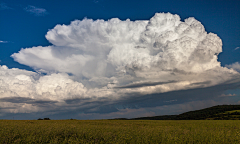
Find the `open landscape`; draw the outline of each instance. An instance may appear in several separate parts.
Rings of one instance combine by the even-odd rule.
[[[240,0],[195,0],[140,0],[136,1],[110,0],[61,0],[57,1],[49,0],[0,0],[0,144],[43,144],[47,143],[56,144],[110,144],[153,144],[157,143],[166,144],[240,144],[240,30]]]
[[[214,143],[218,144],[229,143],[236,144],[240,143],[240,121],[236,120],[164,120],[158,120],[160,121],[152,120],[48,120],[44,121],[34,120],[0,120],[0,144],[16,143],[14,144],[23,143],[52,143],[56,144],[61,143],[108,143],[176,143],[188,143],[201,144]]]
[[[73,119],[67,120],[51,120],[47,118],[36,120],[0,120],[0,144],[17,143],[78,143],[152,143],[200,143],[240,143],[240,123],[238,114],[240,107],[239,105],[223,105],[221,106],[216,106],[200,110],[188,112],[179,115],[163,116],[150,117],[127,119],[117,120],[119,119],[105,120],[77,120]],[[158,118],[159,119],[181,119],[190,119],[188,120],[153,120]],[[204,120],[191,120],[194,119],[203,119],[203,113],[205,117]],[[216,119],[228,119],[230,120],[213,120]]]

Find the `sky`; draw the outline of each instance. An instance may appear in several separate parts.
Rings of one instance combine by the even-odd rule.
[[[240,104],[240,17],[240,1],[236,0],[181,0],[147,0],[130,1],[120,0],[74,0],[70,1],[64,0],[59,1],[53,0],[49,1],[43,0],[0,0],[0,119],[35,119],[47,117],[51,119],[95,119],[130,118],[148,116],[179,114],[185,112],[222,104]]]

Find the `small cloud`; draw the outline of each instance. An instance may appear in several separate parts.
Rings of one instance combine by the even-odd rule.
[[[13,8],[7,6],[6,3],[0,3],[0,10],[4,10],[13,9]]]
[[[29,7],[28,5],[25,9],[24,7],[24,10],[30,13],[35,15],[36,16],[43,16],[47,14],[48,14],[47,10],[43,8],[38,8],[34,6],[29,5]]]
[[[0,43],[10,43],[7,41],[1,41],[0,39]]]
[[[177,99],[173,99],[175,100],[164,101],[164,102],[171,103],[177,101]]]
[[[240,47],[237,47],[233,50],[238,50]]]
[[[236,96],[236,94],[223,94],[218,97],[229,97]]]

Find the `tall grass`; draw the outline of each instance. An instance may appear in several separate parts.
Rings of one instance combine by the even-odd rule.
[[[30,120],[0,120],[0,144],[15,143],[65,143],[115,143],[168,143],[172,144],[176,143],[180,144],[193,143],[205,144],[210,143],[222,144],[233,143],[240,144],[240,121],[236,120],[227,120],[221,121],[203,120],[195,121],[191,120],[173,121],[130,120],[52,120],[46,121]]]

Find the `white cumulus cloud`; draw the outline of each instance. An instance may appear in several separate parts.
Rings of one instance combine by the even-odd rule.
[[[20,63],[33,67],[35,70],[47,73],[53,73],[57,72],[64,73],[72,73],[80,82],[84,77],[84,81],[88,80],[92,82],[104,78],[106,82],[113,83],[114,79],[120,86],[131,82],[146,81],[159,81],[180,80],[185,79],[191,75],[200,75],[209,71],[216,72],[218,76],[226,72],[233,73],[235,72],[222,68],[217,60],[217,56],[222,50],[222,40],[215,34],[206,32],[202,24],[194,18],[189,18],[182,22],[179,16],[168,13],[158,13],[148,21],[131,21],[128,19],[124,21],[114,18],[107,21],[101,20],[94,21],[90,19],[76,20],[69,25],[58,25],[47,33],[46,37],[54,46],[43,47],[41,46],[23,49],[11,56]],[[194,81],[199,78],[190,79]]]
[[[29,71],[18,69],[17,68],[9,69],[7,66],[3,65],[4,66],[0,66],[0,98],[9,97],[27,97],[36,99],[40,99],[59,100],[66,98],[73,98],[73,96],[83,97],[86,90],[82,84],[71,80],[67,74],[59,74],[61,73],[42,76],[37,73]]]
[[[33,68],[37,71],[46,75],[36,73],[17,69],[9,69],[3,65],[0,70],[1,73],[0,82],[1,97],[26,97],[34,99],[47,99],[57,101],[64,105],[64,100],[86,98],[99,103],[104,100],[99,98],[106,98],[106,104],[112,104],[125,98],[130,98],[137,95],[139,96],[170,92],[198,88],[211,87],[225,83],[231,84],[238,82],[239,74],[236,70],[221,66],[218,60],[218,54],[222,52],[222,40],[215,34],[206,32],[203,25],[199,21],[192,17],[181,21],[180,16],[167,13],[156,13],[150,20],[140,21],[132,21],[128,19],[124,21],[114,18],[107,21],[101,20],[94,21],[90,19],[76,20],[69,25],[57,25],[46,33],[46,39],[54,45],[44,47],[42,46],[21,49],[19,52],[12,55],[15,61]],[[181,102],[180,98],[171,97],[165,98],[161,102],[175,100]],[[183,101],[187,100],[183,96]],[[236,81],[231,82],[232,78]]]

